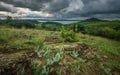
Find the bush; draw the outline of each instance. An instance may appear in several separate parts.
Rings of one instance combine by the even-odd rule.
[[[78,41],[77,36],[75,32],[72,31],[74,30],[70,30],[70,31],[64,29],[64,27],[62,27],[61,33],[61,37],[65,40],[64,41],[70,42],[74,42]]]
[[[116,31],[114,29],[107,27],[106,26],[103,30],[104,33],[103,36],[113,39],[117,38],[116,37]]]

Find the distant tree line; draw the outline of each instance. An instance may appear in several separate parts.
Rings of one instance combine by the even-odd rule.
[[[26,20],[14,19],[10,16],[8,16],[7,15],[6,20],[0,20],[0,25],[4,25],[13,27],[18,28],[23,28],[21,27],[30,28],[35,28],[35,24]]]
[[[120,40],[120,21],[110,21],[108,22],[104,22],[90,23],[92,22],[86,23],[79,23],[75,25],[72,25],[74,31],[77,32],[82,32],[84,34],[88,34],[97,36],[101,36],[106,37],[111,39]]]
[[[36,25],[36,28],[39,29],[43,29],[51,31],[60,31],[63,25],[59,23],[53,22],[47,22],[45,23],[40,23]]]

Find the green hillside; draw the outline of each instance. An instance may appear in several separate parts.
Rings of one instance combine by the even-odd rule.
[[[61,36],[61,32],[57,31],[50,31],[34,29],[24,29],[26,28],[20,29],[12,28],[1,26],[0,29],[0,67],[1,73],[5,75],[10,74],[22,74],[29,75],[29,73],[33,74],[34,75],[45,75],[43,74],[52,75],[50,74],[57,75],[63,74],[65,75],[72,74],[79,75],[77,74],[84,75],[118,75],[120,74],[119,69],[120,71],[120,54],[119,56],[120,50],[120,42],[100,37],[97,37],[83,34],[79,33],[74,33],[70,31],[68,32],[65,30],[62,31],[62,35],[66,36],[65,37]],[[72,37],[77,37],[77,41],[71,41],[69,40],[74,40],[76,39]]]
[[[120,45],[120,21],[103,21],[95,22],[95,18],[94,21],[87,21],[70,24],[63,25],[59,23],[50,22],[42,23],[33,23],[26,21],[16,21],[9,18],[5,21],[5,23],[0,24],[0,74],[7,75],[30,75],[28,74],[35,75],[120,75]]]
[[[72,30],[76,32],[80,32],[84,34],[88,34],[96,36],[106,37],[107,38],[116,40],[120,40],[120,21],[109,21],[101,20],[94,18],[90,18],[92,19],[88,19],[77,23],[71,24],[65,26],[68,30]]]

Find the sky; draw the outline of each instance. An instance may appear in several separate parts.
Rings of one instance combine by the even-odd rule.
[[[10,16],[20,18],[47,18],[51,19],[49,18],[64,19],[77,19],[75,20],[90,18],[90,17],[94,17],[104,19],[120,19],[120,0],[0,0],[0,18],[5,18],[3,17]]]

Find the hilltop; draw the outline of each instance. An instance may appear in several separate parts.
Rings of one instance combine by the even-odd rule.
[[[84,22],[103,22],[108,20],[103,20],[96,18],[88,18],[88,19],[81,21]]]

